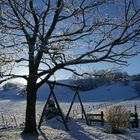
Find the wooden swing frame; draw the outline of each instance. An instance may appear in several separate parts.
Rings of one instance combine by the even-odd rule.
[[[87,125],[89,125],[86,113],[81,99],[79,93],[79,86],[75,85],[71,85],[55,82],[57,81],[47,81],[45,82],[49,85],[50,89],[50,92],[48,96],[47,100],[44,106],[40,119],[38,126],[38,129],[40,129],[42,121],[43,121],[43,118],[45,114],[45,111],[51,97],[52,96],[54,100],[59,111],[61,117],[63,121],[64,125],[66,129],[67,132],[69,130],[66,122],[68,121],[69,115],[71,110],[76,97],[77,96],[80,103],[82,112],[82,117],[84,114],[84,116],[86,120]],[[73,88],[77,89],[76,90],[72,100],[70,106],[66,115],[66,116],[65,118],[62,112],[58,101],[55,95],[54,90],[55,85],[59,86],[63,86]]]

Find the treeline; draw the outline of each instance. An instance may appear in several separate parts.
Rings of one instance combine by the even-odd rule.
[[[80,77],[74,74],[73,75],[71,79],[72,83],[80,86],[80,90],[84,91],[94,89],[100,86],[104,85],[108,85],[114,82],[120,81],[121,82],[126,86],[128,85],[129,81],[140,81],[140,74],[130,75],[129,76],[127,72],[126,72],[114,70],[115,71],[99,70],[100,71],[95,71],[92,73],[87,74],[82,76],[83,77]]]

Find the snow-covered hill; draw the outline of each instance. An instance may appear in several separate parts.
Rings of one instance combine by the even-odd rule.
[[[134,86],[135,82],[130,82],[128,86],[124,86],[121,82],[117,82],[109,85],[105,85],[92,90],[84,91],[79,91],[81,97],[83,102],[103,102],[114,101],[118,101],[131,98],[137,96],[137,94],[135,91]],[[54,90],[55,94],[60,102],[70,102],[73,96],[74,96],[75,91],[76,90],[61,86],[55,86]],[[0,100],[8,99],[11,100],[23,100],[25,99],[23,95],[24,94],[20,94],[21,91],[20,90],[15,88],[11,88],[10,90],[2,91],[1,89],[0,94]],[[50,90],[47,84],[44,84],[38,91],[38,101],[42,101],[46,99],[50,91]]]

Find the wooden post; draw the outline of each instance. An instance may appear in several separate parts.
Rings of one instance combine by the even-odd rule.
[[[138,128],[139,127],[138,122],[138,115],[136,111],[135,114],[135,127]]]
[[[76,89],[76,93],[78,97],[81,107],[83,114],[86,120],[86,124],[89,125],[89,124],[85,111],[84,107],[82,103],[82,101],[79,94],[78,89],[77,87]]]
[[[135,127],[138,128],[139,127],[138,124],[138,117],[137,110],[137,106],[135,104]]]
[[[132,118],[131,122],[132,126],[132,128],[138,128],[139,127],[138,120],[137,106],[135,105],[134,109],[134,113],[131,113],[130,116]]]
[[[66,116],[66,120],[68,121],[68,119],[70,112],[72,108],[72,106],[76,97],[76,91],[75,93],[71,103],[70,107]]]
[[[104,125],[104,115],[102,110],[101,112],[101,123],[103,127]]]
[[[42,121],[43,121],[43,119],[45,112],[47,106],[50,98],[51,98],[52,92],[50,92],[47,100],[44,106],[43,111],[41,115],[41,117],[38,125],[38,129],[40,129]]]
[[[137,107],[136,104],[134,108],[136,114],[137,111]]]
[[[84,119],[84,114],[82,108],[81,109],[81,118]]]

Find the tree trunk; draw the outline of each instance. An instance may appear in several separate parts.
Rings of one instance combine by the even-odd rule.
[[[23,130],[22,134],[27,134],[38,135],[38,132],[36,126],[36,103],[37,93],[37,89],[35,88],[35,84],[28,84],[27,87],[27,97],[26,101],[27,99],[26,108],[26,112],[25,125],[24,132]]]

